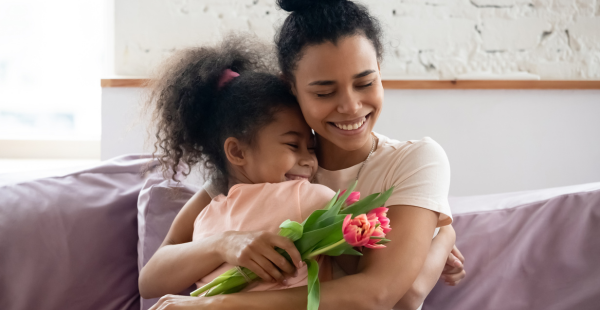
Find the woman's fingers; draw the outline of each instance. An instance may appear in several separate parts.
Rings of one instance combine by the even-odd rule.
[[[174,302],[174,300],[179,299],[185,298],[187,296],[173,295],[172,295],[168,294],[170,295],[165,295],[161,297],[157,303],[152,306],[149,310],[158,310],[165,309],[166,306]]]
[[[280,248],[286,251],[292,260],[296,268],[300,268],[302,261],[301,256],[294,244],[290,239],[277,235],[272,235],[271,243],[275,246]],[[291,272],[287,269],[289,268],[284,269],[280,264],[277,264],[281,269],[288,273],[293,274],[295,270],[293,270],[293,266]],[[285,265],[289,265],[289,263],[284,257]]]

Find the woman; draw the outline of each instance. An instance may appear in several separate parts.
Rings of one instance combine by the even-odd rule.
[[[445,281],[455,285],[465,274],[461,264],[449,253],[454,243],[455,233],[449,225],[451,217],[447,201],[449,182],[449,166],[443,149],[431,139],[401,142],[371,133],[382,108],[383,92],[379,68],[382,47],[378,22],[362,7],[346,0],[314,1],[280,1],[279,5],[290,13],[276,39],[280,66],[284,77],[289,81],[307,122],[318,135],[319,182],[335,189],[347,187],[348,183],[358,180],[358,189],[364,195],[383,190],[393,185],[396,189],[387,204],[393,229],[387,236],[391,241],[385,250],[365,251],[360,260],[340,258],[338,263],[349,275],[321,283],[321,309],[363,309],[417,308],[436,282],[442,270],[446,267]],[[165,287],[182,289],[199,278],[192,262],[211,260],[217,265],[224,261],[236,265],[247,266],[249,261],[264,260],[261,253],[281,242],[272,235],[256,232],[231,232],[221,238],[192,243],[193,220],[210,201],[207,191],[200,191],[183,207],[157,254],[161,256],[162,266],[151,266],[152,277],[168,277],[172,283],[164,283]],[[306,288],[294,288],[277,291],[242,293],[204,298],[166,295],[152,309],[306,309]],[[286,260],[273,258],[260,265],[262,277],[282,281],[284,277],[275,266],[289,274],[296,270]],[[184,256],[189,264],[169,264],[169,257],[180,262]],[[438,226],[443,226],[435,239],[430,239]],[[156,295],[152,293],[142,291],[142,296]],[[451,265],[444,267],[447,258]]]

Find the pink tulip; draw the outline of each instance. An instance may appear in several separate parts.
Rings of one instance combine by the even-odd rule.
[[[378,207],[378,208],[371,210],[367,215],[370,225],[374,226],[375,228],[371,236],[385,238],[386,234],[391,230],[389,218],[387,218],[387,211],[390,209],[383,207]],[[365,247],[374,249],[379,248],[385,248],[385,245],[376,243],[380,241],[380,239],[370,239]]]
[[[348,197],[345,202],[345,206],[349,206],[360,200],[360,192],[356,191],[355,191],[351,193],[350,193]],[[345,192],[347,190],[343,190],[340,194],[341,197]]]
[[[379,207],[374,209],[367,213],[367,217],[370,223],[371,222],[373,226],[379,223],[383,229],[383,232],[386,234],[391,230],[390,225],[390,221],[388,217],[387,216],[387,212],[389,209],[385,207]],[[372,223],[375,222],[374,224]]]
[[[342,227],[344,240],[349,244],[354,247],[364,246],[369,243],[371,236],[375,229],[375,226],[372,226],[365,214],[358,215],[353,220],[350,214],[344,219]]]

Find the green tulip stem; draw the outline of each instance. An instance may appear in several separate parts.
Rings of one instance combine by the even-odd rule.
[[[307,255],[307,259],[313,258],[313,257],[326,252],[336,247],[345,243],[346,243],[345,239],[341,239],[341,240],[328,246],[318,249],[313,252],[312,252]]]

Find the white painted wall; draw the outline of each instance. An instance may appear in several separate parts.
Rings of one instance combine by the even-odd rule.
[[[448,154],[452,171],[451,195],[471,195],[535,189],[600,181],[600,90],[579,90],[575,91],[557,90],[548,91],[542,90],[386,90],[384,110],[376,126],[376,131],[399,140],[419,139],[425,136],[430,136],[441,144]],[[140,88],[103,88],[102,111],[102,160],[122,154],[148,152],[152,148],[144,148],[145,132],[136,113],[140,102]]]
[[[600,0],[361,0],[382,23],[385,29],[386,56],[382,68],[384,78],[405,79],[505,78],[578,79],[600,79]],[[287,14],[275,7],[275,0],[115,0],[115,73],[121,75],[146,76],[166,56],[177,48],[213,42],[231,31],[245,31],[255,33],[259,38],[271,42],[276,29]]]
[[[536,189],[600,181],[600,90],[386,90],[384,110],[374,130],[399,140],[419,139],[425,136],[430,136],[444,147],[450,160],[452,174],[451,195],[471,195]]]

